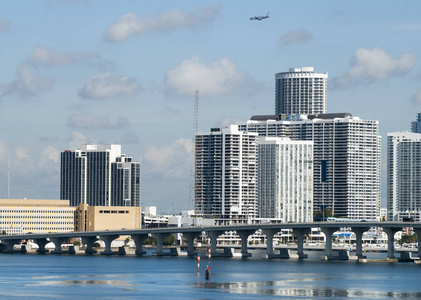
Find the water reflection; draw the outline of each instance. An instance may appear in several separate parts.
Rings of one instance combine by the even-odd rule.
[[[80,276],[69,278],[69,276],[35,276],[31,278],[38,281],[31,283],[26,284],[23,286],[48,286],[71,285],[98,285],[119,286],[130,286],[134,285],[126,280],[112,280],[90,279],[82,279],[85,278],[99,278],[114,277],[112,278],[119,277],[132,277],[132,275],[80,275]],[[68,278],[67,280],[44,280],[47,279],[63,279]]]
[[[63,280],[61,281],[40,281],[35,283],[27,284],[23,285],[26,286],[48,286],[67,285],[99,285],[120,286],[129,286],[134,284],[130,284],[125,281],[105,280]]]
[[[333,298],[362,298],[366,299],[371,298],[382,298],[405,299],[421,299],[421,292],[389,292],[343,289],[338,289],[314,287],[306,287],[298,288],[284,287],[288,280],[284,281],[262,281],[240,282],[200,282],[196,283],[196,288],[203,289],[210,289],[224,293],[239,294],[264,295],[290,297],[310,297]]]

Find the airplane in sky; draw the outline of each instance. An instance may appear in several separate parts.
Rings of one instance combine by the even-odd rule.
[[[265,19],[269,18],[269,14],[268,12],[266,16],[259,16],[251,17],[250,20],[254,20],[263,21],[261,20]]]

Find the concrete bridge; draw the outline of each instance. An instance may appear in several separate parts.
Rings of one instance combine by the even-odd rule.
[[[136,247],[136,255],[141,255],[145,253],[142,246],[144,240],[150,236],[156,240],[157,250],[156,255],[167,255],[163,250],[163,239],[172,234],[180,233],[187,241],[188,246],[187,253],[191,256],[196,255],[194,248],[194,239],[204,234],[210,238],[211,244],[211,257],[225,255],[217,251],[217,245],[216,241],[219,236],[227,232],[234,231],[241,239],[241,254],[244,258],[249,256],[247,238],[260,229],[267,239],[266,249],[268,258],[286,258],[281,248],[279,255],[273,251],[273,236],[284,229],[291,229],[297,237],[297,255],[299,259],[308,257],[304,252],[304,236],[310,232],[312,228],[320,228],[327,238],[325,247],[326,259],[345,259],[332,250],[332,234],[342,228],[349,228],[356,234],[356,258],[364,258],[362,247],[362,239],[363,233],[368,231],[373,227],[381,227],[388,236],[387,258],[391,259],[395,258],[394,239],[395,233],[409,226],[420,238],[421,236],[421,222],[313,222],[309,223],[254,224],[200,227],[174,227],[151,229],[80,232],[14,235],[0,235],[0,250],[4,253],[14,252],[13,248],[15,244],[19,244],[23,240],[31,240],[39,246],[37,253],[46,253],[45,245],[50,242],[55,243],[55,249],[52,253],[58,254],[67,253],[60,249],[62,243],[72,238],[81,238],[86,245],[85,254],[91,254],[95,253],[93,246],[96,241],[101,240],[105,243],[105,250],[100,254],[107,255],[116,254],[111,249],[111,242],[121,236],[129,235],[134,240]],[[421,257],[421,239],[418,238],[418,257]]]

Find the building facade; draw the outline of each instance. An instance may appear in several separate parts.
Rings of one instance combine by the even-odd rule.
[[[417,133],[403,132],[397,132],[395,133],[388,133],[387,140],[387,220],[392,221],[402,221],[406,218],[411,218],[417,221],[421,221],[420,217],[421,211],[421,134]]]
[[[31,199],[0,199],[0,233],[10,235],[18,235],[32,233],[61,233],[74,231],[74,218],[75,208],[69,206],[69,200],[53,200]]]
[[[75,151],[67,150],[61,153],[61,166],[60,199],[70,200],[70,206],[76,206],[82,203],[86,203],[92,206],[114,206],[118,205],[133,206],[140,206],[140,162],[133,162],[131,158],[121,154],[121,145],[83,145]]]
[[[208,133],[198,133],[196,136],[195,179],[195,209],[198,214],[205,216],[210,216],[228,220],[234,220],[238,222],[247,222],[257,216],[257,133],[245,133],[238,130],[238,126],[231,125],[226,128],[220,129],[213,129]]]
[[[380,146],[381,139],[378,133],[378,121],[362,120],[347,113],[338,114],[296,115],[282,121],[278,115],[272,116],[254,116],[251,120],[239,125],[239,130],[247,132],[256,132],[261,136],[288,137],[294,140],[314,141],[313,205],[315,210],[323,210],[330,207],[336,215],[351,219],[368,220],[375,219],[379,216],[380,204]]]
[[[141,229],[142,218],[141,207],[113,206],[90,206],[85,203],[83,203],[76,207],[74,219],[75,231],[83,232],[88,231],[97,231],[133,229]]]
[[[131,157],[126,157],[124,154],[116,158],[116,162],[111,163],[111,175],[112,173],[111,181],[112,183],[111,188],[111,206],[140,206],[141,185],[140,184],[140,162],[133,162]]]
[[[313,141],[293,141],[288,138],[266,137],[259,137],[258,154],[258,217],[263,218],[277,219],[283,222],[295,222],[300,223],[313,221]]]
[[[411,122],[411,131],[414,133],[421,133],[421,112],[417,114],[416,121]]]
[[[327,85],[328,73],[314,73],[314,67],[305,67],[303,68],[290,68],[288,72],[277,73],[275,76],[276,87],[275,102],[275,114],[279,115],[282,114],[318,114],[327,112]]]

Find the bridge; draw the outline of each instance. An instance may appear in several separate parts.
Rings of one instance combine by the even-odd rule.
[[[256,224],[238,225],[183,227],[170,227],[149,229],[77,232],[15,235],[0,235],[0,252],[5,253],[16,252],[12,248],[23,241],[31,240],[39,246],[37,253],[46,253],[45,245],[50,242],[54,243],[55,249],[52,253],[59,254],[66,253],[61,248],[61,244],[72,238],[81,238],[82,242],[86,244],[85,254],[92,254],[96,252],[93,248],[95,241],[102,240],[105,244],[105,250],[100,254],[107,255],[116,254],[111,249],[111,242],[121,236],[129,236],[134,240],[136,247],[136,255],[144,255],[143,241],[150,236],[156,240],[157,250],[155,255],[167,255],[163,250],[163,239],[172,234],[182,234],[187,241],[187,255],[192,256],[197,254],[194,250],[194,239],[204,234],[210,238],[211,246],[211,257],[225,255],[217,251],[217,238],[224,233],[234,231],[241,239],[241,256],[247,257],[252,255],[248,252],[247,238],[259,230],[267,237],[266,253],[268,258],[285,258],[281,248],[279,255],[275,252],[273,246],[273,236],[284,229],[290,229],[297,237],[297,254],[299,259],[308,257],[304,252],[304,238],[307,233],[311,232],[311,228],[320,228],[326,237],[325,249],[326,259],[338,259],[332,248],[332,234],[342,228],[349,228],[356,234],[356,255],[358,259],[363,258],[362,239],[363,233],[369,231],[371,227],[381,228],[388,236],[387,258],[391,259],[395,258],[394,237],[395,233],[409,226],[420,238],[421,236],[421,222],[362,222],[321,222],[299,223]],[[418,241],[418,257],[421,257],[421,237]]]

